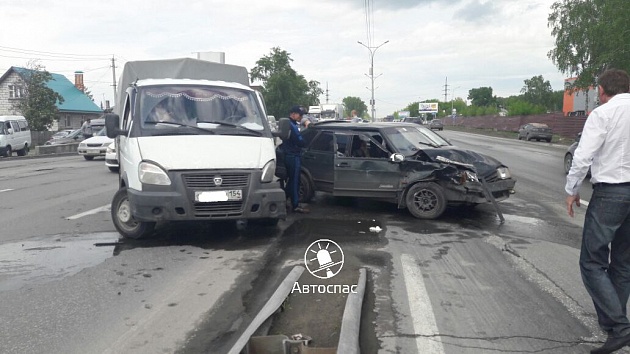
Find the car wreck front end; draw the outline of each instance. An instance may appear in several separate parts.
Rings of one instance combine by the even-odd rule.
[[[407,168],[407,177],[409,185],[421,180],[425,181],[430,180],[442,187],[449,205],[472,205],[492,202],[491,196],[496,201],[506,200],[513,193],[516,181],[511,175],[509,168],[494,158],[471,151],[459,149],[449,146],[419,151],[412,159],[408,159]]]

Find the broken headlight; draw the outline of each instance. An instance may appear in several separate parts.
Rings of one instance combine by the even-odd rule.
[[[507,179],[511,178],[511,174],[508,168],[506,167],[499,167],[497,170],[498,177],[501,179]]]
[[[470,171],[461,171],[458,175],[459,179],[457,182],[461,185],[465,184],[467,182],[479,182],[479,180],[477,176],[474,172]]]

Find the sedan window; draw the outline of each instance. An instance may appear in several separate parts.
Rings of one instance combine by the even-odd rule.
[[[323,132],[314,140],[310,146],[310,150],[325,152],[329,152],[332,153],[334,149],[333,136],[332,132]]]

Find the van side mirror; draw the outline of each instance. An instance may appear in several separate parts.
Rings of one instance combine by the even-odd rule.
[[[128,132],[119,128],[120,118],[117,114],[111,113],[104,114],[105,120],[106,133],[109,138],[115,138],[120,135],[126,135]]]
[[[277,132],[274,132],[274,135],[282,140],[286,140],[289,139],[291,130],[291,126],[290,125],[291,123],[289,118],[280,118],[278,121],[278,125]]]

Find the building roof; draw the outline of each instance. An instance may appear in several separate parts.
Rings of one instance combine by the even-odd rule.
[[[63,75],[59,74],[51,73],[52,79],[46,83],[47,87],[48,87],[60,95],[64,98],[64,102],[62,103],[57,102],[56,105],[60,112],[79,113],[101,113],[104,111],[90,99],[85,93],[80,90],[67,78]],[[1,82],[11,71],[15,71],[18,75],[22,76],[31,69],[29,69],[18,67],[11,67],[0,79]]]

